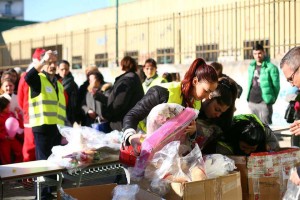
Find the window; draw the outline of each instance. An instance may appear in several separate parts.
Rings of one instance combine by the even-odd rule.
[[[138,65],[138,51],[127,51],[129,52],[125,52],[125,56],[129,56],[133,58],[136,62]]]
[[[11,11],[11,3],[12,5],[11,1],[10,3],[5,4],[5,15],[11,15],[12,14]]]
[[[168,48],[164,49],[157,49],[157,64],[173,64],[174,62],[174,48]]]
[[[264,46],[265,54],[267,56],[269,56],[270,49],[269,44],[269,40],[257,40],[255,41],[244,41],[243,47],[244,55],[244,60],[249,59],[253,59],[253,55],[252,50],[254,45],[255,46],[257,44],[262,44],[260,45]]]
[[[95,65],[98,67],[108,67],[108,53],[103,53],[101,54],[96,54],[95,57]]]
[[[82,56],[73,56],[72,59],[72,69],[82,69]]]
[[[196,48],[196,58],[202,58],[206,61],[216,61],[218,60],[219,52],[219,45],[215,43],[211,43],[213,44],[197,45]]]

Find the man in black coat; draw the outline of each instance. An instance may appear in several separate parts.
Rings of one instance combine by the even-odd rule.
[[[71,126],[73,126],[74,122],[79,122],[79,119],[77,119],[78,115],[78,108],[77,104],[78,94],[78,86],[74,80],[74,78],[71,72],[70,71],[70,65],[68,61],[64,60],[61,60],[58,66],[58,73],[63,86],[65,91],[67,94],[67,101],[66,105],[67,105],[66,109],[67,119],[66,125]]]

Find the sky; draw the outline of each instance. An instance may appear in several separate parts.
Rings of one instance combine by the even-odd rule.
[[[113,6],[116,4],[116,0],[24,0],[24,20],[31,21],[45,22],[63,17],[69,16],[103,8]],[[119,1],[119,4],[123,2]]]

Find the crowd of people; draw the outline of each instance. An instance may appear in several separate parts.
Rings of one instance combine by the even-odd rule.
[[[199,110],[198,118],[185,129],[187,140],[191,147],[198,144],[204,154],[217,153],[228,155],[249,155],[253,152],[266,151],[275,151],[279,149],[279,144],[274,134],[268,125],[272,124],[272,106],[275,102],[280,91],[279,76],[279,69],[268,60],[262,46],[258,44],[253,48],[253,60],[248,69],[249,77],[248,81],[247,96],[251,113],[234,116],[236,99],[240,98],[243,88],[227,75],[223,74],[223,67],[221,63],[215,62],[209,64],[201,58],[196,58],[190,66],[182,80],[172,81],[165,73],[163,77],[158,75],[156,61],[150,57],[139,70],[136,60],[129,56],[125,56],[120,63],[122,74],[116,78],[113,84],[105,81],[103,76],[97,67],[86,67],[86,80],[79,88],[70,70],[70,63],[66,60],[58,60],[56,51],[37,48],[33,55],[32,61],[25,73],[19,73],[13,69],[3,71],[1,78],[0,117],[0,160],[2,165],[17,162],[47,159],[51,154],[52,147],[61,144],[62,138],[57,126],[58,124],[70,126],[77,124],[84,126],[91,126],[96,123],[101,124],[100,131],[108,133],[114,130],[123,131],[123,141],[125,145],[132,145],[136,156],[139,152],[143,134],[147,132],[145,123],[152,108],[161,103],[174,103]],[[282,60],[280,66],[288,81],[294,86],[300,87],[300,79],[298,74],[300,63],[300,47],[295,47]],[[19,123],[17,132],[10,135],[6,122],[11,117],[16,118]],[[295,121],[291,126],[291,132],[296,135],[300,134],[299,121]],[[51,188],[44,188],[42,195],[47,196],[51,195]]]

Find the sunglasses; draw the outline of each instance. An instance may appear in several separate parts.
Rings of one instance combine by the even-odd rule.
[[[289,83],[293,83],[293,81],[294,77],[300,66],[298,67],[297,67],[290,77],[287,78],[287,80]]]

